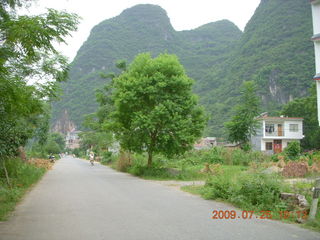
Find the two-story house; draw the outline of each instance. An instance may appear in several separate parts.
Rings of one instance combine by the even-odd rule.
[[[263,116],[256,119],[259,121],[259,126],[256,131],[256,135],[251,137],[251,144],[253,149],[259,151],[263,151],[271,154],[274,153],[280,153],[283,149],[287,147],[288,143],[294,141],[299,141],[304,138],[303,131],[303,118],[282,117],[273,117]]]

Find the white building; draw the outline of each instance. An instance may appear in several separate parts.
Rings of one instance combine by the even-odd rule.
[[[303,131],[303,118],[276,117],[263,116],[257,119],[259,122],[259,127],[256,132],[256,135],[251,137],[251,143],[254,150],[267,152],[268,153],[280,153],[283,149],[287,147],[288,143],[294,141],[299,141],[304,138]]]
[[[71,130],[73,131],[67,132],[65,139],[66,143],[66,148],[71,149],[75,149],[80,147],[80,139],[78,134],[82,131],[76,131],[75,129]]]
[[[320,125],[320,0],[310,0],[312,6],[313,26],[313,34],[312,39],[314,43],[315,49],[315,55],[316,75],[314,76],[314,80],[316,80],[317,86],[317,95],[318,115],[318,120]]]

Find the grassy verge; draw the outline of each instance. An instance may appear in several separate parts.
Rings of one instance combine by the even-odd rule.
[[[205,186],[184,186],[180,189],[192,194],[201,196],[205,199],[210,199],[224,202],[246,211],[252,211],[257,215],[266,217],[266,213],[270,214],[269,219],[282,221],[288,223],[297,223],[303,218],[307,218],[307,213],[287,202],[281,201],[279,198],[279,193],[283,191],[286,192],[293,192],[305,195],[309,203],[311,202],[311,194],[310,189],[312,185],[309,183],[298,183],[294,185],[289,185],[285,184],[276,176],[264,176],[253,174],[250,176],[233,175],[233,177],[215,177],[208,180]],[[320,206],[318,206],[318,212],[314,221],[304,221],[300,226],[317,231],[320,231]]]
[[[5,162],[6,166],[10,179],[11,184],[11,188],[7,185],[5,177],[4,170],[1,163],[0,172],[0,221],[6,220],[10,212],[12,212],[17,204],[29,188],[41,178],[46,171],[44,167],[38,167],[36,166],[39,160],[35,163],[32,164],[23,162],[19,159],[10,159]]]

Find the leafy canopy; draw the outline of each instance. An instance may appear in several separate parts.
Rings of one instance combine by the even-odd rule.
[[[257,120],[255,119],[259,113],[259,106],[260,102],[258,97],[256,94],[257,85],[252,81],[247,81],[242,84],[241,89],[241,95],[239,100],[239,104],[235,108],[235,113],[230,121],[225,123],[225,127],[227,128],[229,141],[234,142],[238,142],[243,145],[248,143],[251,136],[255,134],[255,130],[257,126]]]
[[[317,102],[316,89],[313,85],[310,92],[310,96],[296,99],[288,103],[284,106],[282,110],[282,114],[289,117],[300,117],[304,118],[303,125],[303,132],[305,136],[301,141],[301,147],[306,150],[313,149],[320,149],[320,128],[318,123],[317,112]]]
[[[123,149],[135,152],[148,152],[148,165],[150,166],[152,162],[152,155],[155,153],[161,153],[169,156],[182,153],[191,148],[195,141],[200,137],[206,123],[203,109],[197,105],[197,98],[192,92],[191,88],[194,81],[187,76],[183,67],[179,62],[175,55],[161,54],[157,57],[152,59],[149,53],[144,53],[137,56],[127,70],[118,77],[114,79],[114,91],[113,98],[115,105],[115,110],[112,115],[113,119],[113,128],[119,141]]]
[[[47,13],[41,15],[33,16],[18,15],[16,9],[26,7],[33,2],[30,0],[5,0],[0,2],[0,113],[0,160],[6,156],[14,154],[17,147],[25,144],[28,138],[32,136],[33,132],[37,126],[37,118],[42,118],[41,115],[45,114],[46,108],[44,98],[49,100],[55,96],[56,88],[55,82],[65,80],[67,76],[68,65],[67,60],[56,51],[53,46],[53,42],[64,42],[64,38],[72,31],[76,30],[78,19],[76,15],[49,9]],[[26,83],[31,78],[37,82],[31,86]],[[38,82],[38,80],[42,80],[46,79],[50,81],[44,83]]]

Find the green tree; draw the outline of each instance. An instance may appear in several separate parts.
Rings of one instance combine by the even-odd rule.
[[[237,104],[234,109],[235,113],[230,121],[225,123],[225,126],[228,132],[228,140],[232,142],[239,142],[243,148],[248,144],[251,136],[255,134],[255,131],[257,127],[257,122],[256,118],[259,113],[259,108],[260,102],[258,97],[256,94],[256,84],[252,81],[247,81],[242,84],[240,91],[241,93],[238,106]]]
[[[64,136],[62,134],[55,132],[51,133],[49,136],[49,140],[51,140],[55,142],[59,147],[60,151],[63,151],[66,145]]]
[[[64,37],[68,36],[70,31],[76,30],[76,26],[79,18],[75,15],[50,9],[44,14],[35,16],[17,15],[17,9],[31,5],[32,1],[26,0],[4,0],[0,2],[0,105],[0,160],[16,153],[17,148],[26,144],[27,140],[33,135],[33,131],[37,128],[36,120],[45,110],[44,98],[49,100],[56,96],[56,82],[62,81],[67,78],[67,74],[68,66],[66,58],[60,55],[53,47],[54,42],[64,42]],[[44,83],[37,81],[31,86],[27,84],[29,78],[36,80],[48,80]]]
[[[284,106],[282,110],[282,114],[289,117],[300,117],[304,118],[303,125],[303,132],[305,136],[301,141],[301,147],[306,150],[309,149],[320,149],[320,128],[318,123],[317,112],[317,102],[316,89],[314,85],[310,91],[310,96],[296,99],[288,103]]]
[[[152,158],[154,153],[161,153],[168,156],[176,154],[181,154],[192,147],[196,139],[200,137],[204,128],[206,121],[203,109],[197,105],[197,98],[192,92],[192,88],[193,80],[187,76],[183,67],[179,62],[176,55],[162,54],[155,58],[151,58],[150,54],[144,53],[137,56],[125,72],[118,77],[114,79],[114,91],[113,98],[115,105],[115,110],[112,115],[113,117],[113,128],[120,143],[122,149],[139,153],[147,151],[148,157],[148,166],[152,165]]]

